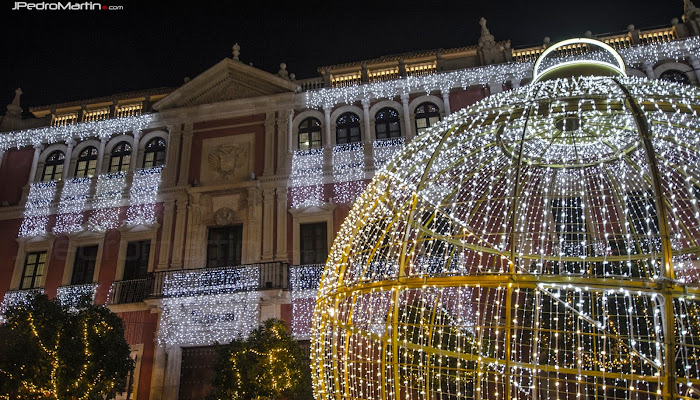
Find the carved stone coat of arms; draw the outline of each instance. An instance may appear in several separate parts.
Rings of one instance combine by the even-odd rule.
[[[247,145],[239,144],[221,144],[212,148],[208,155],[208,162],[211,168],[219,173],[225,179],[229,179],[246,175],[246,171],[241,169],[247,168],[248,159]]]

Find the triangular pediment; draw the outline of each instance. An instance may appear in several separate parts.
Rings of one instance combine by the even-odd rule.
[[[153,106],[159,111],[170,109],[216,103],[233,100],[273,95],[283,93],[294,93],[299,89],[297,84],[281,77],[231,59],[225,59],[182,86],[158,102]]]

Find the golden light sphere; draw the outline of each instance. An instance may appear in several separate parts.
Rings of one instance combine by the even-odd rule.
[[[489,98],[451,115],[438,126],[414,138],[372,181],[356,202],[336,237],[323,275],[313,319],[312,348],[314,386],[316,399],[606,399],[697,398],[700,387],[700,323],[697,255],[700,250],[700,90],[681,84],[618,76],[545,79]]]

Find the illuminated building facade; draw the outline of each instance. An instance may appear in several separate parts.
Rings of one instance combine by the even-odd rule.
[[[160,89],[29,109],[37,118],[22,121],[19,91],[2,120],[0,177],[0,238],[0,289],[4,308],[36,290],[70,303],[82,294],[92,295],[96,303],[106,304],[123,318],[136,366],[131,389],[123,397],[146,399],[203,399],[211,373],[212,343],[243,335],[268,317],[286,319],[298,340],[309,342],[312,313],[322,269],[334,239],[353,202],[379,169],[416,137],[459,110],[491,95],[529,85],[534,61],[549,45],[514,50],[508,41],[497,43],[482,20],[478,45],[435,52],[414,53],[319,68],[320,78],[298,80],[282,66],[275,75],[242,63],[237,44],[232,55],[176,89]],[[626,33],[597,38],[617,49],[626,63],[626,75],[698,85],[700,70],[700,12],[687,2],[684,22],[674,21],[671,27],[647,31],[631,28]],[[584,50],[578,44],[561,50],[575,56]],[[561,203],[560,208],[576,209],[576,205]]]

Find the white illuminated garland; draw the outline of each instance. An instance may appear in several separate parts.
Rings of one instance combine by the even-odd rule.
[[[157,340],[160,345],[210,345],[216,342],[221,343],[228,343],[235,338],[244,338],[259,325],[259,311],[260,293],[256,291],[249,292],[229,293],[201,296],[179,297],[166,298],[162,299],[162,311]]]
[[[44,293],[44,288],[36,288],[38,289],[33,289],[13,290],[5,292],[2,302],[0,304],[0,323],[4,322],[2,315],[10,308],[21,306],[28,306],[33,298],[38,295]]]
[[[52,126],[4,133],[0,136],[0,150],[6,150],[12,147],[20,148],[26,146],[37,146],[48,143],[49,144],[77,139],[83,140],[91,137],[108,138],[114,135],[145,128],[158,117],[152,114],[141,115],[97,121],[85,122],[56,127]]]
[[[335,195],[334,200],[337,203],[352,203],[363,190],[365,186],[363,181],[365,168],[364,161],[364,144],[361,142],[356,143],[336,145],[333,149],[332,164],[333,164],[334,190]]]
[[[422,92],[429,93],[439,90],[448,90],[454,88],[466,88],[473,85],[501,84],[510,80],[518,82],[530,75],[533,65],[531,61],[520,63],[507,63],[427,75],[417,77],[413,76],[387,81],[355,85],[339,88],[325,88],[306,92],[306,99],[305,104],[307,108],[329,108],[341,103],[352,104],[358,101],[367,101],[377,99],[392,99],[400,95],[415,92]],[[662,60],[680,60],[691,56],[700,57],[700,38],[694,37],[671,42],[636,46],[617,50],[627,65],[634,66],[638,68],[645,62],[655,64]],[[581,57],[572,55],[571,61]]]
[[[90,188],[92,179],[87,176],[82,178],[75,178],[64,181],[58,205],[58,213],[56,223],[53,229],[54,234],[69,233],[75,233],[83,230],[83,213],[85,210],[87,200],[90,194]]]
[[[405,138],[401,137],[402,138],[396,138],[381,140],[377,140],[373,142],[373,157],[375,170],[379,170],[392,158],[403,149],[405,142]]]
[[[292,168],[290,176],[290,186],[289,190],[291,195],[292,201],[291,207],[296,208],[321,205],[324,199],[323,192],[323,174],[324,156],[323,149],[316,149],[305,151],[295,151],[292,160]]]
[[[292,334],[298,339],[306,339],[310,335],[313,310],[320,280],[324,265],[320,264],[317,265],[303,265],[290,267],[290,278],[292,302]]]
[[[25,207],[24,216],[19,232],[19,237],[26,237],[41,236],[47,233],[48,218],[50,214],[50,206],[56,193],[56,181],[50,181],[48,182],[35,182],[31,184]]]
[[[189,271],[185,270],[168,272],[164,278],[163,291],[163,297],[178,297],[212,295],[245,291],[255,290],[259,287],[260,273],[260,266],[242,266],[235,268],[220,268],[204,269]]]
[[[153,167],[155,168],[135,170],[129,194],[129,202],[130,206],[127,210],[127,218],[125,223],[128,225],[148,225],[156,222],[155,209],[159,187],[161,182],[161,177],[162,167]]]
[[[126,185],[126,171],[123,172],[109,173],[102,174],[98,176],[95,196],[93,202],[93,210],[89,219],[88,224],[89,229],[94,231],[101,232],[111,229],[117,228],[119,224],[119,214],[122,197],[122,193]]]
[[[95,282],[90,284],[62,286],[57,288],[56,297],[61,305],[65,307],[76,307],[79,303],[80,300],[86,297],[93,301],[95,297],[98,286]]]

